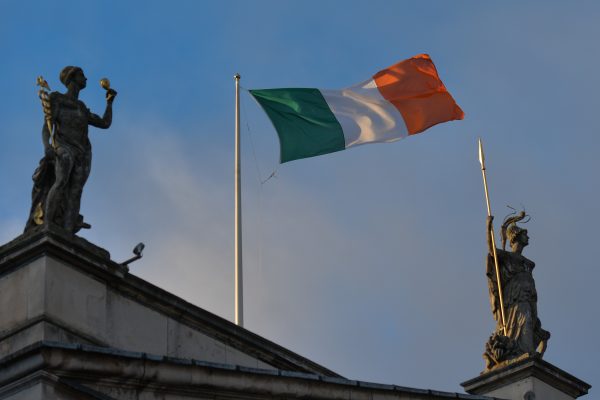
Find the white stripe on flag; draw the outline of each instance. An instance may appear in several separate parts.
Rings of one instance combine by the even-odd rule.
[[[364,82],[342,90],[320,90],[323,96],[342,128],[344,135],[346,148],[363,144],[377,142],[392,142],[408,136],[406,125],[402,116],[395,106],[384,99],[377,88],[374,80],[370,79]]]

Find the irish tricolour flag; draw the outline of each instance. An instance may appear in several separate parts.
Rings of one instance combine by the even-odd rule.
[[[377,73],[369,80],[342,90],[326,90],[311,88],[257,89],[249,91],[263,108],[274,125],[280,139],[281,163],[334,152],[362,144],[380,142],[392,142],[421,132],[438,123],[465,118],[464,114],[443,84],[430,57],[424,53],[398,63]]]

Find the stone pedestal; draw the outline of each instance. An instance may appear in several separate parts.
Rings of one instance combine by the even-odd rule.
[[[573,400],[588,393],[592,386],[539,358],[528,358],[501,368],[484,373],[479,376],[461,384],[467,393],[487,396],[511,400]]]

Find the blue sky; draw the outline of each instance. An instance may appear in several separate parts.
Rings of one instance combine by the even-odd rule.
[[[40,134],[43,119],[34,79],[42,73],[54,90],[63,90],[57,76],[65,65],[81,65],[90,81],[81,98],[97,114],[103,111],[103,91],[96,81],[107,75],[119,94],[115,102],[113,126],[107,131],[90,129],[94,155],[92,172],[84,192],[82,212],[94,227],[81,235],[109,250],[116,261],[127,258],[136,242],[146,242],[145,258],[132,265],[132,272],[222,317],[233,319],[233,74],[239,71],[243,88],[290,87],[342,88],[366,79],[382,68],[419,53],[430,53],[444,82],[466,114],[465,120],[439,125],[418,136],[391,144],[363,146],[342,152],[278,165],[277,135],[263,113],[246,92],[242,93],[242,142],[246,327],[352,379],[462,392],[459,383],[477,375],[483,369],[482,348],[493,328],[484,273],[485,239],[485,205],[476,147],[477,136],[484,138],[493,211],[499,220],[510,211],[505,206],[524,207],[533,217],[527,225],[532,241],[523,254],[534,260],[540,320],[552,334],[545,359],[595,386],[600,378],[595,358],[600,352],[597,290],[600,274],[595,254],[599,199],[598,115],[600,7],[596,2],[354,1],[250,2],[140,1],[38,2],[0,1],[0,77],[2,84],[0,116],[3,144],[0,148],[0,241],[7,242],[22,231],[30,204],[31,175],[42,153]],[[588,398],[599,398],[594,387]],[[275,170],[276,177],[261,184]]]

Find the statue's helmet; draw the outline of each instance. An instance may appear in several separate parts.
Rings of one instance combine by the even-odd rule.
[[[66,88],[69,85],[76,72],[80,72],[83,73],[83,71],[80,67],[72,66],[66,66],[61,72],[59,77],[61,82]]]
[[[516,215],[513,213],[506,217],[502,225],[501,230],[502,248],[504,249],[506,244],[507,238],[510,244],[510,245],[514,244],[517,238],[522,232],[527,230],[518,226],[516,223],[524,219],[529,216],[524,212],[526,211],[522,211]],[[528,222],[530,220],[528,219],[522,223]]]

